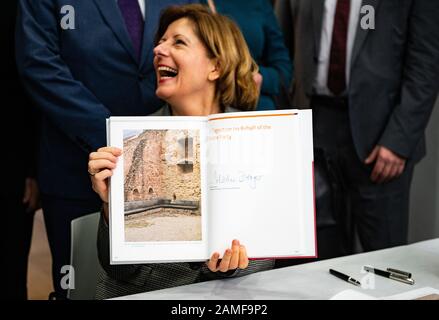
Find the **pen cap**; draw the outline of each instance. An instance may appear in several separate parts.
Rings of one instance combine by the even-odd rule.
[[[391,273],[399,275],[407,278],[411,278],[411,273],[404,271],[396,269],[391,268],[387,268],[386,270]]]
[[[405,277],[406,276],[400,276],[402,275],[396,276],[396,274],[391,274],[389,277],[390,279],[402,282],[408,284],[412,285],[416,282],[413,279]]]

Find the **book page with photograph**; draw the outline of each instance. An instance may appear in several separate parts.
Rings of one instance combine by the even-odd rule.
[[[111,256],[113,264],[124,263],[190,261],[205,260],[209,254],[207,244],[207,229],[206,194],[203,190],[205,175],[203,166],[205,154],[204,137],[205,137],[206,117],[112,117],[109,121],[109,144],[124,150],[111,180],[110,193],[110,210]]]
[[[315,217],[314,210],[312,160],[313,162],[311,112],[305,113],[298,110],[285,110],[281,111],[236,113],[209,116],[207,149],[208,153],[207,177],[210,219],[209,224],[210,251],[224,252],[232,239],[238,239],[246,246],[249,257],[254,258],[315,256]]]

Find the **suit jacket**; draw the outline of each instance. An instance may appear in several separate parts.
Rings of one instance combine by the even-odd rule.
[[[289,58],[288,51],[284,43],[284,39],[273,11],[273,7],[268,0],[236,1],[237,0],[214,0],[217,11],[232,18],[239,26],[245,38],[252,56],[259,66],[259,71],[263,77],[259,101],[258,100],[257,110],[268,110],[276,108],[274,99],[281,93],[281,89],[288,87],[292,74],[292,64]],[[201,1],[207,4],[207,0]],[[283,105],[284,109],[289,105]]]
[[[96,196],[92,190],[86,168],[89,153],[106,144],[105,119],[110,116],[127,115],[147,115],[157,110],[163,104],[155,95],[155,75],[152,63],[153,57],[153,43],[160,11],[169,5],[193,2],[188,0],[166,0],[158,1],[146,0],[146,11],[141,61],[137,61],[132,44],[116,0],[20,0],[16,36],[16,54],[19,71],[27,90],[43,114],[42,124],[40,170],[41,192],[61,197],[89,199]],[[70,30],[60,22],[67,18],[65,8],[70,15],[69,24],[75,28]],[[71,18],[73,13],[70,8],[74,8],[74,22]]]
[[[425,154],[425,142],[424,131],[431,113],[439,88],[439,27],[436,20],[439,15],[439,2],[427,0],[363,0],[362,5],[372,5],[375,9],[375,30],[365,30],[358,26],[352,57],[348,95],[351,130],[355,147],[359,158],[364,160],[377,144],[387,147],[398,154],[413,161],[419,161]],[[293,104],[300,107],[309,107],[312,94],[319,50],[324,4],[324,0],[286,0],[276,2],[276,12],[285,35],[287,44],[295,62],[295,77],[290,91]]]
[[[1,194],[5,197],[15,197],[21,200],[23,194],[25,183],[24,181],[26,177],[35,177],[36,172],[37,144],[39,117],[32,103],[26,94],[19,78],[15,62],[14,37],[14,33],[17,9],[17,0],[12,0],[4,3],[1,26],[2,26],[3,53],[2,66],[4,81],[1,87],[2,107],[2,117],[4,124],[0,126],[0,134],[3,138],[2,145],[5,151],[2,158],[2,163],[6,169],[2,175],[3,186],[7,186]],[[13,123],[13,127],[6,125],[9,122]]]
[[[250,261],[248,268],[243,270],[239,269],[225,273],[217,272],[211,272],[204,262],[198,263],[167,263],[132,265],[110,265],[109,234],[109,230],[108,226],[102,216],[99,225],[97,244],[100,263],[105,272],[100,275],[97,286],[96,299],[105,299],[120,296],[185,285],[211,280],[243,276],[252,273],[272,269],[274,265],[274,260],[258,260]],[[171,114],[169,107],[165,106],[153,114],[153,116],[170,116]],[[224,112],[238,112],[239,110],[228,107]]]

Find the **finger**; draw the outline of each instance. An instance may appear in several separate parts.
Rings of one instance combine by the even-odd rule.
[[[101,152],[107,152],[111,153],[115,156],[120,156],[122,154],[122,150],[118,148],[114,147],[107,146],[105,147],[100,148],[96,151]]]
[[[108,182],[108,178],[112,176],[114,171],[107,169],[101,171],[92,177],[92,182],[97,184],[104,183],[107,187]]]
[[[102,160],[95,160],[89,161],[88,166],[88,172],[93,175],[95,175],[100,171],[103,169],[114,169],[116,168],[116,164],[115,163],[105,159],[100,159]]]
[[[241,245],[240,248],[240,252],[239,265],[239,269],[246,269],[248,266],[249,262],[245,246]]]
[[[378,183],[382,183],[386,182],[391,179],[391,178],[390,174],[393,168],[393,164],[391,163],[387,163],[381,171],[381,172],[378,177],[377,180]]]
[[[230,262],[232,255],[232,250],[228,249],[227,249],[224,254],[219,266],[219,271],[223,272],[227,272],[229,269]]]
[[[92,181],[93,186],[93,190],[98,193],[100,194],[104,192],[107,192],[108,186],[107,181],[105,180],[97,180],[97,179]]]
[[[213,254],[212,254],[211,258],[208,262],[207,265],[210,271],[215,272],[219,271],[218,270],[218,267],[219,253],[215,253]]]
[[[377,178],[377,183],[381,183],[380,184],[386,181],[389,179],[389,175],[392,169],[392,164],[388,163],[387,163],[381,171]]]
[[[391,169],[387,178],[385,182],[388,182],[396,178],[397,178],[399,169],[400,166],[396,164],[395,164],[393,165],[392,165]]]
[[[379,159],[376,163],[373,170],[371,176],[371,180],[376,183],[378,178],[385,166],[385,162]]]
[[[401,176],[404,171],[405,167],[405,163],[401,164],[398,168],[398,172],[397,175],[398,177]]]
[[[378,155],[379,149],[379,148],[380,147],[376,146],[368,157],[366,158],[365,163],[367,165],[373,163],[376,159]]]
[[[118,158],[111,153],[109,152],[91,152],[89,156],[89,160],[94,160],[105,159],[115,163],[117,162]]]
[[[105,181],[110,177],[113,175],[113,171],[109,169],[104,169],[97,173],[92,177],[92,181]]]
[[[92,187],[93,189],[99,196],[103,202],[108,203],[109,199],[108,194],[108,187],[106,183],[101,181],[100,181],[93,183]]]
[[[230,261],[229,270],[233,270],[238,268],[240,255],[240,244],[238,240],[233,240],[232,245],[232,256]]]
[[[97,193],[98,193],[101,198],[104,202],[108,202],[108,178],[112,176],[113,172],[110,169],[106,169],[98,173],[91,178],[92,182],[93,190]]]

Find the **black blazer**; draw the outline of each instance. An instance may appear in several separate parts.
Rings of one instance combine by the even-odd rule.
[[[27,95],[26,95],[19,79],[14,56],[14,33],[17,9],[17,0],[9,0],[4,3],[1,22],[3,50],[2,68],[3,74],[1,101],[2,123],[0,126],[0,135],[2,138],[2,166],[3,170],[2,179],[2,183],[5,187],[6,196],[21,196],[24,189],[24,179],[27,177],[34,177],[36,173],[36,162],[38,126],[40,120],[36,111]]]

